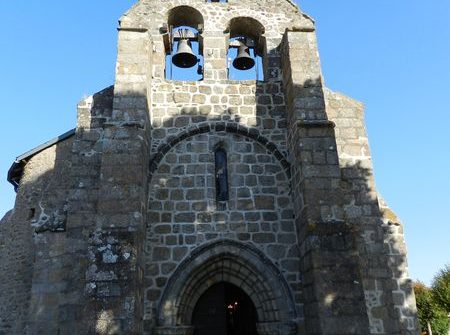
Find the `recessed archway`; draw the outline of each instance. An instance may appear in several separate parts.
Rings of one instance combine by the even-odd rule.
[[[195,309],[202,296],[213,286],[224,282],[239,287],[251,301],[255,308],[257,323],[257,334],[263,335],[277,333],[285,335],[291,335],[296,334],[296,324],[297,314],[293,298],[289,288],[282,274],[274,264],[261,252],[250,245],[228,240],[222,240],[199,247],[192,252],[189,258],[182,263],[172,276],[167,285],[157,311],[158,316],[156,334],[171,334],[175,331],[181,334],[192,334],[194,330],[192,322]]]

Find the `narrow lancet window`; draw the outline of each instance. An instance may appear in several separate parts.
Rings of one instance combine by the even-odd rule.
[[[228,183],[227,159],[227,154],[225,150],[220,148],[215,151],[215,166],[216,188],[216,201],[225,201],[229,200]]]

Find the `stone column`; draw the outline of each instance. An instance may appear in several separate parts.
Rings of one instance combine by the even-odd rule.
[[[227,70],[227,55],[226,40],[227,40],[222,31],[206,31],[202,33],[204,49],[203,51],[204,61],[204,76],[205,80],[215,80],[213,81],[224,80],[228,78]]]
[[[292,161],[292,183],[296,222],[301,253],[301,271],[303,275],[305,322],[305,333],[309,335],[318,334],[367,334],[369,330],[368,322],[358,265],[358,256],[352,229],[343,216],[342,206],[345,202],[341,188],[341,174],[338,160],[334,130],[334,124],[328,120],[326,111],[322,76],[315,34],[311,28],[297,31],[289,31],[284,35],[282,65],[288,113],[288,143]]]

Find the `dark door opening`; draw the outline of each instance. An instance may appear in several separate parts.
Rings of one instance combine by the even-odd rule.
[[[211,287],[201,296],[196,305],[194,310],[192,322],[194,329],[194,335],[257,335],[256,326],[257,319],[256,310],[251,300],[245,292],[236,286],[228,283],[220,283]]]

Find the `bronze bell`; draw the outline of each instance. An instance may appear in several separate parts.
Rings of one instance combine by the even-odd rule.
[[[244,43],[240,42],[240,44],[237,57],[234,59],[233,64],[234,67],[239,70],[248,70],[254,67],[255,63],[255,60],[251,57],[249,53],[249,49]]]
[[[194,54],[192,50],[191,43],[188,39],[182,39],[178,41],[178,46],[176,54],[172,57],[172,61],[175,66],[182,68],[188,68],[192,67],[197,64],[198,60],[196,55]]]

